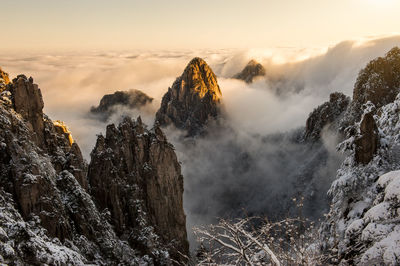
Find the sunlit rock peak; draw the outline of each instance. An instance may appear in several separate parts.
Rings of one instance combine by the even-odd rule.
[[[1,88],[10,83],[9,77],[8,73],[4,72],[1,68],[0,66],[0,91],[1,89]]]
[[[64,122],[59,120],[54,120],[56,121],[53,121],[54,126],[56,130],[59,134],[64,134],[65,136],[68,140],[70,145],[72,146],[73,142],[74,144],[74,140],[72,136],[72,135],[67,126]]]
[[[185,69],[181,77],[176,80],[175,83],[180,82],[179,99],[184,100],[185,93],[198,94],[199,98],[204,98],[208,94],[212,96],[213,101],[220,101],[222,96],[221,91],[218,85],[216,76],[212,70],[204,60],[198,57],[192,59]]]
[[[210,118],[216,118],[219,113],[219,106],[222,95],[216,76],[212,70],[203,59],[197,57],[192,59],[185,69],[182,75],[178,77],[168,91],[163,97],[161,106],[156,115],[156,121],[162,126],[172,124],[181,129],[187,130],[189,135],[195,135],[201,132],[203,127]]]

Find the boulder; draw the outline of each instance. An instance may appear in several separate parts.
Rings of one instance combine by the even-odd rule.
[[[373,116],[372,112],[364,114],[360,124],[360,135],[356,138],[355,143],[355,162],[363,164],[367,164],[371,161],[377,150],[379,141],[378,129]]]

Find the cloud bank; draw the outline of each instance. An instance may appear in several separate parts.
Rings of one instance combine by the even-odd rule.
[[[212,222],[219,216],[263,213],[272,217],[281,215],[290,208],[291,197],[301,190],[306,190],[313,197],[307,213],[311,216],[318,217],[326,206],[325,194],[341,161],[341,157],[335,153],[335,136],[328,132],[324,132],[322,143],[311,146],[297,141],[309,113],[329,98],[330,93],[338,91],[350,96],[358,73],[371,59],[383,55],[395,45],[400,45],[400,35],[358,42],[354,41],[345,41],[325,50],[315,49],[279,48],[275,49],[238,51],[230,50],[200,51],[136,51],[104,53],[49,55],[24,55],[12,54],[2,55],[1,67],[13,77],[20,73],[32,76],[42,90],[45,103],[45,112],[53,119],[59,119],[66,122],[83,151],[85,158],[89,159],[97,134],[104,131],[107,123],[119,121],[121,114],[133,116],[141,115],[145,123],[151,126],[163,95],[181,73],[192,57],[199,56],[205,59],[217,75],[222,92],[225,114],[224,129],[211,127],[210,134],[205,138],[198,138],[196,142],[182,141],[182,132],[170,128],[166,130],[168,138],[175,144],[185,180],[184,202],[189,226]],[[127,89],[139,89],[155,99],[145,110],[128,110],[122,107],[106,124],[89,118],[87,114],[91,106],[96,105],[104,94]],[[251,84],[247,84],[230,78],[238,72],[254,57],[266,67],[267,75]]]

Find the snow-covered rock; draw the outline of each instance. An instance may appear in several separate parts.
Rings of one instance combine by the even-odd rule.
[[[399,210],[400,196],[400,165],[399,155],[400,125],[400,93],[393,102],[385,105],[375,111],[374,117],[379,135],[380,144],[371,161],[365,165],[357,163],[354,158],[354,137],[350,137],[338,146],[347,152],[347,157],[338,172],[337,178],[332,184],[329,194],[333,197],[331,209],[327,219],[322,227],[322,231],[326,233],[330,249],[338,251],[335,255],[337,262],[344,264],[379,265],[400,265],[400,237],[399,233],[400,227],[400,214]],[[371,112],[368,108],[364,112]]]
[[[144,252],[127,240],[131,238],[149,237],[159,224],[152,223],[157,219],[165,222],[165,217],[158,217],[158,213],[150,212],[152,220],[145,220],[141,227],[131,228],[123,234],[118,233],[110,218],[114,216],[109,210],[98,207],[93,199],[92,189],[87,182],[87,164],[83,159],[78,145],[73,140],[64,123],[55,123],[43,113],[43,103],[40,90],[31,78],[21,75],[10,83],[2,93],[12,101],[11,105],[4,101],[0,101],[0,264],[24,265],[137,265],[172,264],[169,251],[159,240],[156,235],[153,239],[152,246]],[[128,205],[134,204],[136,200],[141,201],[139,207],[148,206],[147,198],[140,197],[138,190],[132,192]],[[120,178],[135,175],[134,168],[124,172],[122,165],[115,165],[114,170],[121,173]],[[157,178],[148,169],[140,185],[145,188],[147,183]],[[164,194],[158,198],[152,200],[152,204],[160,208],[173,207],[157,202],[160,197],[167,201],[170,195]],[[157,155],[164,159],[163,149],[159,153],[147,153],[147,160],[157,160],[152,156]],[[106,151],[112,154],[117,147],[109,146]],[[185,225],[183,221],[181,236],[186,237]],[[153,139],[158,139],[162,132],[152,133]],[[143,153],[146,146],[133,147]],[[175,225],[166,222],[162,226],[171,228]],[[171,146],[164,138],[162,142],[166,148]],[[107,165],[105,161],[96,160],[99,165]],[[183,198],[181,193],[177,190],[174,196]],[[112,199],[113,202],[126,200],[117,197]],[[121,153],[121,158],[129,157],[129,154]],[[167,153],[175,155],[171,147]],[[147,131],[143,125],[142,135]],[[182,182],[180,173],[176,173]],[[164,169],[159,169],[160,176]],[[161,257],[165,260],[155,260]],[[159,186],[171,184],[159,184]],[[183,215],[183,208],[180,206]]]

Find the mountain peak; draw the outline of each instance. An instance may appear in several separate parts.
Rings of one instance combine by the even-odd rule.
[[[255,77],[265,76],[266,72],[265,68],[259,63],[255,60],[253,59],[248,62],[248,63],[242,71],[234,76],[233,78],[239,79],[244,81],[247,83],[252,83]]]
[[[202,98],[208,93],[212,96],[213,101],[219,101],[222,96],[220,89],[218,85],[216,76],[212,70],[206,62],[201,58],[195,56],[189,63],[185,69],[181,77],[182,81],[182,86],[186,86],[187,89],[191,89],[198,93],[199,97]]]
[[[176,79],[172,86],[163,97],[161,106],[156,115],[156,121],[162,126],[173,124],[178,128],[187,130],[189,135],[195,135],[201,132],[208,119],[217,117],[219,113],[219,106],[222,94],[218,84],[216,76],[212,70],[204,60],[198,57],[194,57],[186,67],[181,76]]]

